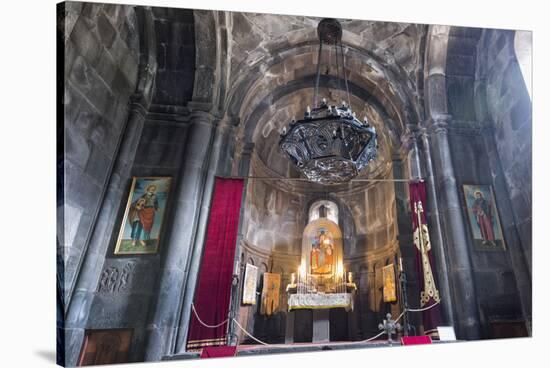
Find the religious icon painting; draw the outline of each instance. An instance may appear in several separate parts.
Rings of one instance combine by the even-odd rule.
[[[392,263],[382,268],[383,278],[383,296],[384,302],[393,302],[397,301],[396,289],[395,274],[394,264]]]
[[[263,274],[263,283],[261,301],[260,314],[269,316],[273,314],[278,310],[280,293],[281,279],[281,275],[277,273],[267,273],[267,272]]]
[[[134,177],[132,181],[127,203],[114,252],[116,255],[147,254],[154,254],[158,251],[161,232],[170,189],[171,177]]]
[[[468,218],[469,226],[473,240],[475,250],[488,251],[496,250],[501,251],[506,249],[505,243],[493,191],[491,185],[463,185],[463,190]]]
[[[256,305],[256,290],[258,274],[258,267],[248,263],[247,262],[245,270],[243,290],[242,301],[243,304]]]

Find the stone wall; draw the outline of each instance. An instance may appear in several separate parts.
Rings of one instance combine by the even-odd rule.
[[[295,272],[299,266],[303,231],[308,221],[309,207],[318,200],[325,199],[333,201],[338,205],[339,221],[344,236],[344,268],[353,272],[358,288],[355,311],[348,314],[348,334],[351,339],[367,338],[377,333],[377,325],[388,311],[397,312],[398,305],[382,302],[382,267],[394,262],[398,252],[397,231],[397,219],[394,184],[389,181],[367,186],[363,183],[349,184],[347,190],[320,192],[314,185],[308,190],[301,187],[293,187],[293,183],[275,184],[271,181],[249,179],[243,217],[243,243],[241,247],[241,281],[244,276],[244,267],[247,262],[258,266],[260,275],[264,272],[276,272],[282,274],[281,297],[280,302],[281,312],[269,318],[259,314],[259,305],[239,307],[239,322],[258,338],[275,343],[292,340],[293,328],[308,328],[307,324],[295,327],[293,316],[286,312],[286,299],[285,286],[290,282],[290,273]],[[261,292],[260,278],[256,289]],[[245,336],[240,336],[241,341],[247,341]],[[242,293],[237,297],[242,298]]]
[[[116,233],[113,237],[107,252],[99,283],[92,301],[87,324],[88,329],[132,328],[133,332],[129,361],[133,362],[144,361],[144,345],[146,341],[148,319],[159,295],[157,286],[161,260],[168,242],[166,235],[174,207],[170,200],[166,209],[165,222],[157,254],[134,256],[114,256]],[[132,176],[172,176],[171,194],[173,194],[187,137],[187,124],[147,120],[144,126],[131,172]],[[122,204],[114,227],[118,232],[125,208]],[[119,278],[109,279],[112,273],[117,273]],[[127,194],[131,184],[129,180],[126,190]]]
[[[531,232],[531,105],[513,49],[513,31],[485,30],[453,27],[449,35],[447,62],[447,92],[449,113],[453,115],[449,127],[449,142],[465,228],[467,247],[472,266],[482,337],[492,337],[491,326],[492,322],[530,320],[531,308],[530,262]],[[475,248],[467,214],[470,210],[466,205],[462,191],[462,184],[492,184],[507,251],[483,251]]]
[[[153,96],[153,109],[165,109],[169,106],[173,108],[186,105],[192,98],[194,84],[195,62],[195,36],[193,11],[185,9],[163,8],[153,8],[155,30],[157,39],[157,57],[158,67],[156,77],[157,87]]]
[[[471,129],[450,129],[449,135],[458,187],[460,191],[462,212],[463,212],[469,251],[471,258],[478,304],[482,336],[486,338],[491,337],[491,329],[490,325],[491,321],[519,320],[523,319],[522,304],[520,297],[520,291],[514,274],[521,270],[515,270],[510,256],[511,248],[517,247],[518,237],[507,225],[513,223],[504,182],[492,178],[502,176],[499,168],[493,166],[495,161],[491,159],[491,134],[489,130]],[[475,249],[467,215],[470,210],[467,206],[462,193],[462,184],[492,184],[494,189],[497,208],[503,228],[503,235],[507,244],[507,251],[487,251]]]
[[[474,86],[476,67],[476,47],[481,33],[481,29],[475,28],[452,27],[449,36],[447,49],[446,72],[446,81],[448,105],[448,112],[457,120],[471,121],[475,119]]]
[[[65,303],[67,303],[101,203],[114,160],[117,154],[119,142],[127,120],[129,99],[137,86],[139,47],[134,8],[130,6],[110,5],[67,2],[65,6],[64,21],[59,23],[64,27],[63,32],[65,52],[64,57],[64,87],[63,106],[65,126],[64,139],[65,155],[57,159],[61,171],[58,180],[63,186],[62,195],[58,203],[59,208],[58,253],[63,255],[64,267],[64,283],[62,287]]]
[[[478,47],[478,54],[476,80],[476,93],[479,101],[478,112],[478,120],[483,121],[488,121],[492,124],[494,131],[494,138],[503,176],[507,186],[507,191],[512,204],[515,225],[521,240],[521,246],[525,253],[525,258],[530,270],[532,265],[532,115],[531,101],[514,50],[514,31],[490,30],[484,30]]]

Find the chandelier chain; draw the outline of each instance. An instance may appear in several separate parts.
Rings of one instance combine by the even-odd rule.
[[[318,91],[320,75],[321,58],[322,52],[322,42],[320,42],[318,53],[317,63],[316,74],[316,80],[314,92],[314,96],[313,107],[316,107],[318,103]]]
[[[351,109],[351,103],[349,90],[347,76],[345,66],[345,59],[343,51],[342,41],[340,38],[340,47],[342,56],[343,70],[345,84],[347,96],[348,104],[350,107]]]

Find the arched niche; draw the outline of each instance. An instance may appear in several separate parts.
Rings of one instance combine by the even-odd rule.
[[[342,233],[338,224],[326,218],[320,218],[309,223],[303,230],[301,260],[301,275],[310,274],[328,278],[338,275],[339,276],[343,275],[343,246]]]
[[[321,217],[321,207],[323,207],[324,205],[325,213],[326,214],[323,216],[337,224],[339,223],[338,218],[339,220],[339,210],[337,205],[335,202],[327,200],[319,200],[311,204],[308,215],[308,223],[318,219]]]

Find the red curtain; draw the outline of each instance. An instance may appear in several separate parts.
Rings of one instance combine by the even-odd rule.
[[[242,179],[230,179],[216,178],[213,197],[210,211],[207,232],[202,260],[194,302],[195,309],[198,316],[204,323],[213,326],[223,322],[228,316],[234,260],[242,196],[244,183]],[[206,346],[226,345],[227,323],[215,328],[207,328],[200,323],[192,310],[187,345],[187,350],[196,350]]]
[[[435,282],[434,270],[435,271],[430,239],[426,219],[426,186],[424,181],[412,182],[409,185],[410,203],[412,216],[413,234],[414,243],[416,249],[417,271],[420,288],[420,307],[426,308],[440,301],[439,291]],[[424,330],[424,334],[437,337],[437,326],[441,326],[441,312],[439,304],[434,307],[422,312]]]

